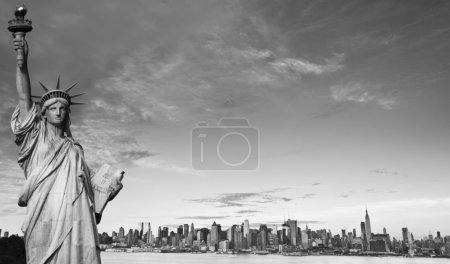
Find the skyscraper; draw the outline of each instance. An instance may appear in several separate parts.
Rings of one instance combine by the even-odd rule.
[[[185,238],[187,238],[189,233],[189,225],[188,224],[184,224],[184,228],[183,232],[184,230],[183,234]]]
[[[244,227],[243,234],[244,238],[248,238],[249,232],[249,220],[245,219],[244,222]]]
[[[148,229],[147,234],[147,239],[146,243],[148,243],[149,244],[153,242],[152,239],[151,224],[149,221],[147,224]]]
[[[209,247],[210,246],[215,246],[216,248],[218,247],[219,239],[219,234],[218,227],[216,223],[217,222],[214,222],[211,227],[211,238]]]
[[[367,242],[367,250],[371,251],[370,246],[370,241],[372,237],[371,228],[370,220],[367,209],[366,207],[365,224],[365,230]]]
[[[124,239],[125,235],[124,234],[124,228],[122,227],[119,228],[119,232],[118,236],[119,240]]]
[[[366,238],[365,222],[361,222],[361,238],[364,242]]]
[[[138,238],[141,239],[143,238],[144,222],[139,222],[138,225],[138,229],[137,229],[139,233]]]
[[[372,236],[371,229],[371,225],[370,220],[367,209],[366,207],[365,225],[365,228],[367,240],[370,240]]]
[[[297,240],[297,220],[292,220],[288,219],[287,222],[288,227],[289,225],[289,231],[288,235],[291,245],[296,246],[298,245]]]
[[[127,246],[130,247],[133,245],[133,230],[131,229],[130,228],[127,236]]]
[[[406,227],[402,228],[402,235],[403,241],[404,243],[408,243],[408,229],[409,228]]]

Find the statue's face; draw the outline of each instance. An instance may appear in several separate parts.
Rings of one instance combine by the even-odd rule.
[[[48,107],[46,111],[45,110],[45,115],[49,123],[56,126],[60,126],[65,123],[64,122],[66,118],[67,113],[66,106],[60,102],[56,102]]]

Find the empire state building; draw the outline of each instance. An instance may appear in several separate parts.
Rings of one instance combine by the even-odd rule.
[[[371,229],[370,220],[367,209],[366,207],[365,224],[365,230],[368,247],[368,250],[370,250],[370,240],[372,237]]]

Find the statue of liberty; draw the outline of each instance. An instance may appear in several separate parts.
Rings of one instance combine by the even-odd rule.
[[[19,147],[19,154],[18,163],[23,170],[26,180],[18,202],[19,206],[28,208],[22,228],[25,242],[27,262],[39,264],[50,263],[101,263],[100,256],[97,226],[100,215],[96,214],[94,199],[95,193],[92,182],[92,175],[85,161],[83,148],[72,136],[69,117],[71,106],[77,104],[72,99],[78,95],[69,95],[70,90],[76,85],[71,86],[65,90],[61,89],[59,78],[55,89],[51,89],[40,83],[45,92],[40,98],[38,105],[33,102],[31,94],[30,79],[27,66],[28,52],[28,45],[24,38],[25,33],[12,28],[10,23],[10,28],[14,36],[14,48],[17,53],[17,64],[16,79],[19,102],[11,118],[11,127],[15,137],[15,142]],[[16,9],[16,17],[19,23],[13,22],[13,26],[28,21],[23,19],[26,12],[25,6],[21,6]],[[123,186],[118,180],[111,188],[110,201]]]

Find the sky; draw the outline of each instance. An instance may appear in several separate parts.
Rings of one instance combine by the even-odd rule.
[[[367,1],[356,0],[320,1],[138,1],[101,0],[29,2],[27,18],[32,20],[34,29],[26,37],[30,47],[29,66],[33,95],[43,95],[38,80],[53,88],[59,75],[62,88],[79,83],[72,91],[89,93],[80,97],[88,105],[71,107],[72,135],[83,146],[89,166],[95,171],[104,162],[125,170],[123,191],[108,205],[98,228],[100,232],[118,231],[119,227],[137,228],[137,222],[151,222],[155,233],[159,225],[173,227],[186,223],[208,227],[215,221],[225,227],[248,220],[253,227],[263,223],[280,225],[285,218],[297,219],[300,228],[329,229],[336,235],[343,229],[360,231],[360,224],[368,208],[373,233],[381,233],[384,226],[392,236],[400,238],[402,227],[406,227],[418,238],[441,231],[442,235],[450,235],[449,159],[450,155],[450,16],[450,1]],[[8,20],[13,18],[15,1],[0,0],[0,24],[4,25],[0,42],[0,228],[18,234],[26,210],[17,206],[17,198],[25,179],[17,163],[18,151],[10,127],[11,115],[18,101],[15,86],[15,57],[10,33],[6,29]],[[198,170],[191,162],[199,159],[196,128],[200,122],[207,122],[207,141],[203,142],[208,165],[222,162],[215,151],[223,131],[239,131],[222,141],[220,154],[231,163],[237,163],[251,153],[238,171],[225,164],[220,170]],[[247,119],[248,127],[220,129],[219,120],[229,117]]]

